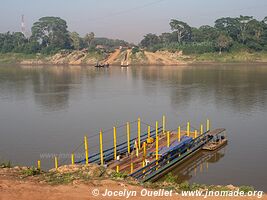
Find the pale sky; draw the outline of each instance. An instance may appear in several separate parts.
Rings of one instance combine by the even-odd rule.
[[[138,43],[146,33],[155,33],[170,32],[169,21],[173,18],[187,22],[191,26],[197,27],[204,24],[212,25],[216,19],[225,16],[235,17],[241,15],[247,15],[252,16],[261,21],[267,14],[267,0],[173,0],[83,0],[1,0],[0,7],[0,32],[15,31],[20,31],[21,15],[24,14],[27,28],[29,30],[34,22],[44,16],[57,16],[67,21],[69,31],[77,31],[82,37],[85,33],[93,31],[97,37],[105,37],[117,39],[123,39],[130,42]]]

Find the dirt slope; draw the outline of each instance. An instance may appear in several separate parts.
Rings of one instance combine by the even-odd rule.
[[[108,63],[114,65],[120,65],[122,61],[134,65],[182,65],[187,63],[182,60],[186,57],[180,52],[174,52],[174,53],[166,51],[159,51],[155,52],[141,51],[134,53],[133,54],[132,49],[126,49],[122,50],[120,49],[116,49],[115,52],[109,54],[106,59],[107,53],[103,54],[96,52],[89,52],[85,49],[86,50],[64,51],[59,52],[54,55],[45,57],[45,58],[41,57],[37,57],[34,59],[29,59],[20,61],[20,64],[31,65],[40,65],[44,64],[59,65],[95,65],[96,62],[104,63]]]
[[[148,61],[148,64],[154,65],[152,64],[159,65],[172,65],[183,64],[183,62],[176,59],[179,58],[179,55],[176,55],[172,53],[166,52],[162,52],[158,51],[154,53],[153,52],[149,52],[145,51],[144,53]]]
[[[105,63],[113,64],[115,60],[119,57],[121,50],[120,49],[116,49],[115,52],[110,55],[107,59],[106,61],[105,59]]]

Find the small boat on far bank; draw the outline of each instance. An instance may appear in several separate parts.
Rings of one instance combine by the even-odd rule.
[[[121,67],[128,67],[129,65],[129,63],[127,62],[123,62],[122,60],[121,65]]]
[[[97,68],[108,68],[109,67],[109,63],[106,63],[102,64],[97,62],[95,66]]]
[[[121,67],[128,67],[129,65],[129,58],[131,50],[129,49],[128,49],[125,54],[123,60],[121,62]]]

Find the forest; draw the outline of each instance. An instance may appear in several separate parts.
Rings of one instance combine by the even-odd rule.
[[[167,50],[172,51],[181,50],[185,53],[190,54],[198,54],[212,52],[217,52],[221,54],[224,51],[240,51],[244,50],[251,51],[260,51],[267,50],[267,17],[260,21],[256,20],[251,16],[240,16],[235,18],[225,17],[216,20],[213,26],[203,25],[198,28],[192,27],[185,22],[174,19],[171,19],[169,24],[172,32],[168,32],[158,35],[150,33],[144,36],[144,39],[140,42],[140,46],[148,49],[152,51],[163,50]]]
[[[62,50],[76,50],[87,49],[91,51],[97,51],[97,45],[105,46],[107,51],[111,51],[121,46],[140,48],[154,52],[158,50],[177,51],[182,51],[186,54],[199,54],[213,52],[217,52],[220,54],[224,52],[241,51],[245,50],[250,52],[263,51],[267,51],[267,17],[261,20],[257,20],[251,16],[240,16],[235,18],[229,17],[225,17],[215,20],[214,26],[207,25],[203,25],[197,28],[191,26],[185,22],[175,19],[171,19],[169,24],[171,32],[166,32],[159,35],[151,33],[145,35],[138,45],[131,44],[123,40],[117,40],[105,38],[96,38],[94,32],[87,33],[82,37],[76,32],[69,32],[66,21],[58,17],[42,17],[32,25],[30,37],[20,32],[12,32],[0,33],[0,53],[15,53],[34,54],[38,53],[47,54],[52,54]]]
[[[69,32],[68,29],[67,22],[59,17],[41,17],[38,21],[34,23],[31,29],[31,35],[29,36],[20,32],[12,32],[0,33],[0,52],[3,53],[11,53],[9,52],[18,53],[33,54],[37,53],[48,54],[53,54],[61,50],[76,50],[87,49],[91,51],[98,51],[94,48],[98,45],[104,45],[108,50],[113,50],[115,47],[129,45],[126,41],[121,40],[117,40],[105,38],[96,38],[94,32],[87,33],[83,38],[76,32]]]

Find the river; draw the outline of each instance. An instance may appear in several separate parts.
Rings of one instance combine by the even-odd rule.
[[[15,165],[36,165],[37,160],[41,158],[42,167],[47,169],[53,166],[53,154],[60,154],[59,164],[70,163],[69,154],[76,150],[77,156],[83,157],[83,135],[89,135],[89,153],[98,152],[98,137],[95,136],[100,129],[106,130],[129,121],[134,121],[140,116],[142,121],[154,125],[156,120],[161,121],[162,115],[166,114],[167,129],[176,129],[178,125],[183,125],[189,120],[193,127],[199,127],[200,123],[205,123],[206,119],[210,119],[212,128],[226,128],[229,141],[227,145],[219,151],[214,153],[207,158],[206,154],[200,153],[195,158],[174,170],[173,174],[178,176],[180,181],[186,180],[197,183],[214,184],[253,185],[256,189],[267,191],[267,163],[266,159],[267,151],[267,65],[207,65],[172,67],[145,66],[124,68],[114,67],[107,69],[96,69],[92,67],[84,67],[48,66],[42,67],[20,66],[0,66],[0,161],[10,160]],[[104,148],[112,146],[112,131],[107,131],[104,135]],[[126,137],[125,128],[118,130],[118,134],[123,141]],[[142,123],[142,130],[145,131],[146,127]],[[200,162],[192,161],[200,158]],[[134,135],[134,126],[131,134]]]

